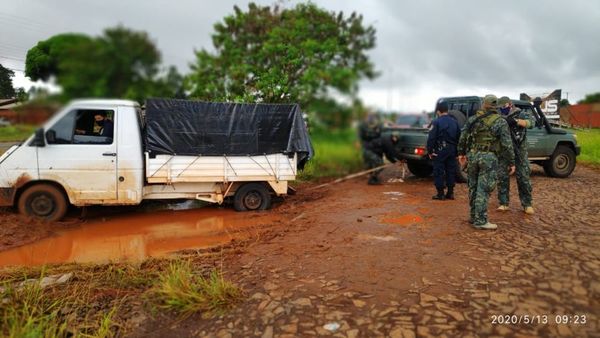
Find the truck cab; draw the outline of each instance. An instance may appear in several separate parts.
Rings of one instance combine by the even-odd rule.
[[[0,157],[0,190],[2,194],[1,204],[6,206],[17,205],[23,212],[43,215],[57,209],[66,209],[59,200],[61,195],[74,205],[79,206],[99,204],[105,205],[118,204],[140,204],[142,196],[138,193],[142,190],[143,180],[143,158],[139,118],[140,106],[135,102],[123,100],[79,100],[73,102],[58,113],[33,135],[23,143],[12,147]],[[103,117],[104,130],[110,125],[112,130],[103,133],[98,122],[99,117]]]

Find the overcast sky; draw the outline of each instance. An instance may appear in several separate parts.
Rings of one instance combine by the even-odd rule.
[[[377,80],[361,82],[360,96],[366,104],[374,108],[410,112],[432,109],[439,96],[495,94],[516,97],[522,92],[541,93],[561,88],[571,102],[581,99],[585,94],[600,91],[600,1],[589,0],[551,1],[516,0],[504,1],[480,0],[466,1],[422,0],[416,1],[376,0],[314,0],[318,5],[332,11],[357,12],[363,14],[366,23],[377,29],[377,47],[369,53],[381,75]],[[137,1],[115,0],[21,0],[5,1],[0,8],[0,63],[15,70],[14,86],[30,86],[22,73],[26,51],[40,41],[62,32],[80,32],[98,36],[105,28],[121,24],[134,29],[147,31],[162,52],[164,65],[176,65],[185,74],[194,58],[193,49],[212,48],[210,37],[214,23],[233,11],[233,4],[247,9],[247,1],[153,0]],[[261,4],[273,4],[275,1],[254,1]],[[298,1],[284,2],[289,8]]]

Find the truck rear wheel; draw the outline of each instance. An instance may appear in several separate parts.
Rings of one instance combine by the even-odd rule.
[[[271,206],[271,195],[268,189],[263,184],[257,183],[247,183],[240,187],[236,192],[234,198],[234,210],[239,211],[268,210]]]
[[[49,221],[57,221],[64,217],[68,208],[68,203],[62,191],[50,184],[37,184],[26,189],[20,196],[18,202],[18,209],[20,213],[33,217]]]
[[[431,176],[433,170],[432,166],[428,163],[427,162],[415,161],[407,161],[407,166],[410,172],[414,175],[418,177],[423,178]]]
[[[544,162],[544,171],[548,176],[561,178],[565,178],[569,176],[573,171],[575,167],[576,163],[576,156],[574,152],[569,146],[559,145],[555,150],[550,159]]]

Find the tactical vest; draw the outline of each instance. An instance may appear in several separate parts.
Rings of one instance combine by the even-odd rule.
[[[475,151],[486,152],[492,152],[497,153],[499,149],[499,145],[495,137],[492,133],[492,127],[500,117],[498,114],[492,114],[477,122],[472,131],[472,138],[471,149]]]

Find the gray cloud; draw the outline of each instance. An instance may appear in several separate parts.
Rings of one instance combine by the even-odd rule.
[[[513,95],[523,91],[561,88],[572,93],[572,98],[579,98],[587,93],[600,90],[600,45],[596,42],[600,33],[600,2],[579,0],[567,1],[493,1],[489,0],[447,1],[438,0],[404,1],[315,0],[317,4],[333,11],[358,12],[364,15],[365,22],[377,28],[377,46],[369,55],[383,75],[374,81],[363,81],[361,95],[366,102],[380,107],[413,110],[430,108],[437,95],[467,92],[481,94],[490,91]],[[38,41],[62,32],[77,31],[97,36],[104,28],[120,24],[149,32],[162,52],[165,65],[175,64],[184,73],[194,58],[193,49],[212,48],[210,36],[214,23],[233,11],[234,3],[245,9],[247,2],[227,0],[212,2],[188,0],[172,1],[153,0],[141,2],[112,0],[98,1],[87,0],[57,1],[28,0],[4,4],[0,11],[0,22],[3,31],[0,41],[0,62],[16,69],[22,69],[26,51]],[[274,1],[256,1],[262,4],[270,4]],[[292,6],[296,1],[283,5]]]

